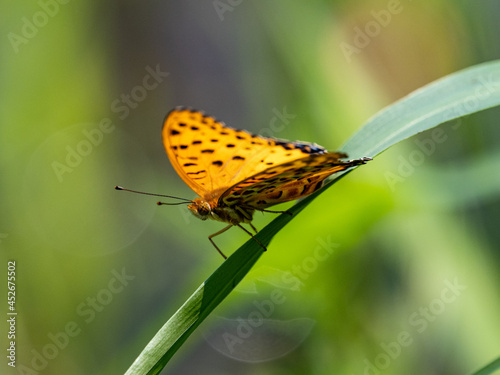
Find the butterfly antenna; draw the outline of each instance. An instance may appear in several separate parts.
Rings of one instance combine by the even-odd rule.
[[[157,194],[138,191],[125,188],[124,188],[120,186],[115,186],[116,191],[117,190],[121,190],[139,194],[153,196],[170,198],[180,200],[182,200],[182,202],[173,203],[157,202],[158,205],[176,205],[192,203],[192,201],[188,199],[167,195]]]
[[[168,203],[159,201],[158,200],[157,205],[161,206],[159,205],[179,205],[191,203],[191,201],[180,202],[174,203]]]

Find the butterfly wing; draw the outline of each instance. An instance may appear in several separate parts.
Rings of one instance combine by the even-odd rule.
[[[331,175],[357,165],[367,163],[368,158],[346,161],[339,160],[347,155],[340,153],[324,153],[322,154],[314,154],[269,168],[240,182],[224,192],[220,199],[225,205],[239,205],[259,210],[276,204],[293,200],[307,196],[322,187],[326,178]]]
[[[197,194],[207,199],[216,198],[231,187],[274,166],[315,154],[322,154],[327,151],[319,145],[302,142],[291,142],[254,135],[245,131],[233,129],[228,127],[202,112],[184,108],[176,108],[169,113],[165,120],[162,133],[164,145],[168,156],[174,168],[187,185],[193,189]]]

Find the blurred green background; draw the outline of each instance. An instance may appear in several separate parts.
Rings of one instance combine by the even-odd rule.
[[[178,104],[206,111],[233,127],[283,138],[317,142],[332,151],[341,146],[366,120],[378,110],[427,83],[467,66],[499,58],[500,4],[496,1],[300,1],[255,2],[235,0],[158,2],[42,0],[38,2],[2,2],[0,76],[2,105],[0,134],[1,192],[0,241],[3,309],[7,314],[6,285],[7,260],[15,260],[17,269],[17,369],[11,369],[3,358],[1,374],[120,374],[126,370],[157,330],[222,261],[206,237],[223,227],[217,222],[200,222],[183,207],[157,207],[155,198],[113,191],[114,185],[194,199],[194,194],[175,173],[164,152],[160,132],[165,113]],[[202,325],[163,371],[170,374],[465,374],[500,356],[500,252],[499,109],[493,109],[442,125],[443,134],[437,142],[431,130],[393,147],[328,190],[280,232],[248,278]],[[229,254],[248,238],[235,228],[215,240]],[[1,348],[8,348],[6,322],[0,325]],[[255,226],[262,228],[272,216],[256,214]]]

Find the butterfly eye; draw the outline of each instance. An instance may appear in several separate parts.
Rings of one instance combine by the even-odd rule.
[[[198,198],[194,200],[192,204],[188,205],[188,209],[197,217],[203,220],[206,220],[209,216],[211,211],[211,207],[210,206],[207,202],[202,200]]]
[[[204,204],[199,206],[198,209],[199,214],[203,216],[207,216],[210,212],[210,206],[206,203]]]

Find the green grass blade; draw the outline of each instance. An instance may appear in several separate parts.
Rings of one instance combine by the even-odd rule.
[[[493,361],[485,366],[479,370],[471,374],[472,375],[486,375],[493,374],[495,371],[500,369],[500,356]]]
[[[500,61],[494,61],[469,68],[442,78],[420,89],[381,111],[376,115],[344,145],[343,149],[352,158],[367,156],[373,157],[394,144],[413,135],[455,118],[467,115],[500,104]],[[262,248],[251,238],[231,256],[206,280],[157,333],[125,374],[158,374],[189,336],[199,325],[226,297],[249,271],[263,253]],[[282,214],[258,233],[257,237],[266,247],[277,232],[280,230],[325,189],[321,189],[293,206],[290,210],[294,215]],[[348,172],[336,176],[327,186],[331,186]]]
[[[496,60],[471,67],[449,75],[433,82],[417,90],[382,110],[370,119],[365,126],[352,137],[342,148],[352,158],[367,156],[372,157],[382,152],[391,146],[409,137],[438,125],[447,121],[489,108],[498,105],[500,101],[500,61]]]
[[[182,344],[199,325],[227,296],[250,270],[262,254],[264,250],[251,238],[222,264],[190,297],[159,331],[149,343],[126,373],[127,375],[146,374],[158,374]],[[266,247],[276,233],[294,217],[287,214],[282,214],[258,233],[258,238]],[[302,209],[296,205],[292,208],[295,214]]]

